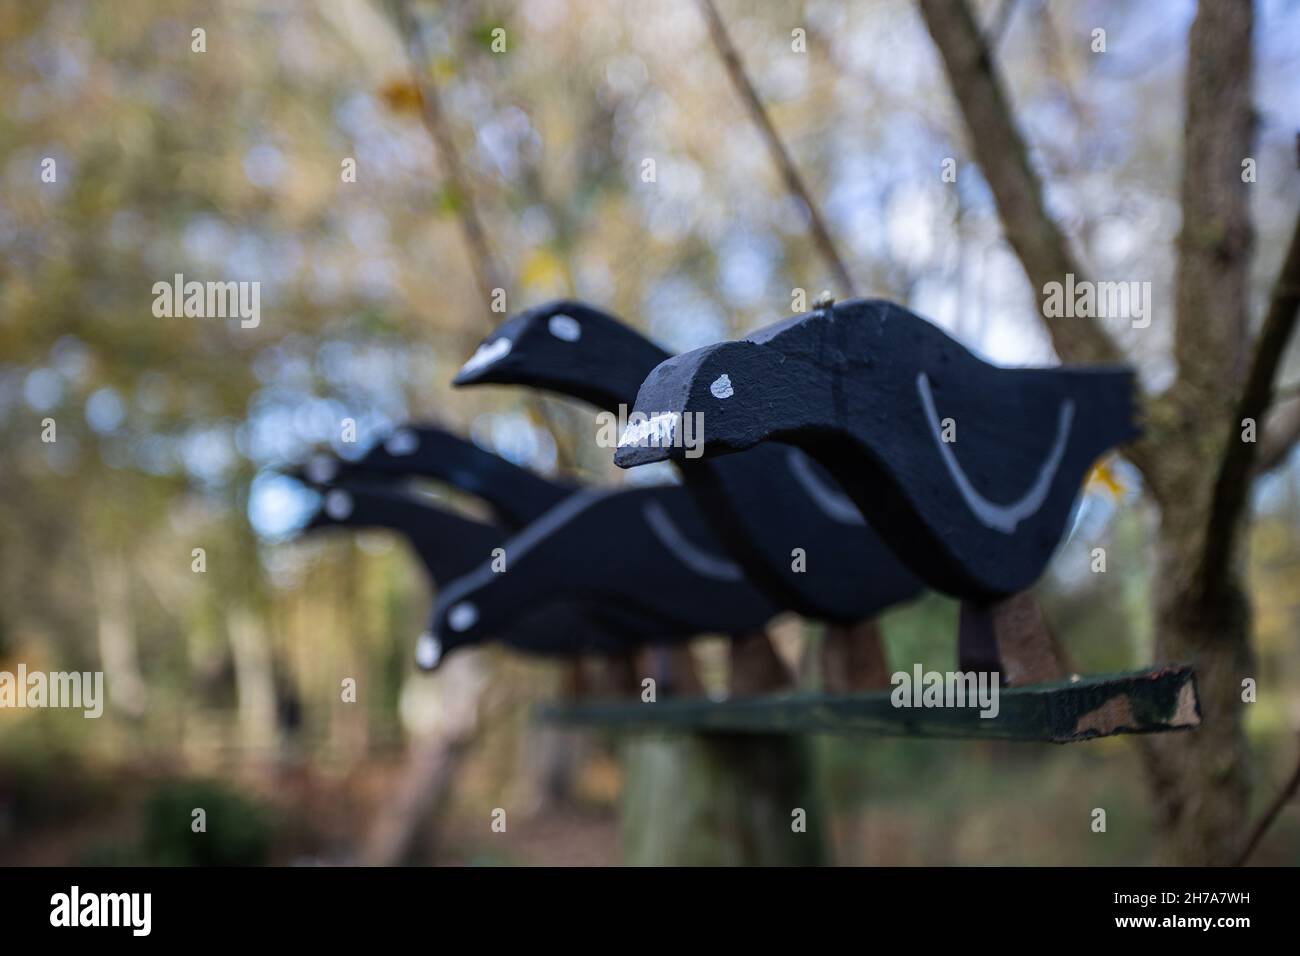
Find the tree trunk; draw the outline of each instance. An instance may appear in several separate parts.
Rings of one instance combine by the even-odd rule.
[[[452,657],[432,679],[437,683],[439,706],[436,717],[427,725],[414,732],[408,744],[407,762],[390,802],[379,807],[357,853],[360,865],[387,867],[398,866],[414,860],[419,849],[424,848],[426,861],[434,859],[433,831],[449,791],[479,725],[479,709],[488,679],[481,651],[465,651]]]
[[[1195,667],[1203,724],[1194,732],[1162,735],[1147,739],[1147,771],[1157,812],[1161,841],[1159,853],[1161,863],[1184,865],[1228,865],[1238,854],[1247,828],[1250,790],[1250,755],[1244,728],[1243,678],[1254,676],[1250,637],[1250,608],[1235,568],[1211,605],[1200,599],[1195,588],[1196,570],[1202,555],[1201,509],[1170,509],[1163,515],[1158,544],[1159,563],[1155,585],[1156,662],[1187,662]]]
[[[1196,667],[1203,722],[1195,732],[1142,741],[1162,830],[1162,858],[1180,864],[1225,864],[1233,861],[1243,838],[1250,787],[1249,758],[1243,726],[1242,680],[1251,675],[1250,613],[1241,577],[1239,537],[1246,524],[1254,446],[1235,433],[1245,419],[1260,419],[1267,412],[1278,362],[1294,327],[1300,266],[1300,232],[1288,253],[1252,361],[1248,361],[1248,296],[1253,230],[1241,160],[1251,155],[1256,114],[1252,102],[1254,6],[1245,0],[1200,0],[1188,38],[1180,232],[1175,282],[1174,351],[1179,373],[1172,387],[1145,402],[1146,437],[1126,448],[1162,509],[1155,591],[1156,661],[1188,663]],[[979,162],[993,192],[1006,236],[1036,291],[1079,270],[1068,239],[1047,213],[1043,190],[988,47],[969,4],[960,0],[919,0],[922,13],[943,60]],[[1066,362],[1115,361],[1121,354],[1102,325],[1090,320],[1045,320],[1057,352]]]
[[[120,553],[102,552],[106,557],[92,557],[90,561],[91,581],[96,601],[98,642],[109,698],[120,712],[132,718],[141,718],[147,709],[148,688],[140,670],[136,635],[130,600],[129,564]]]
[[[271,653],[261,619],[247,607],[234,607],[227,616],[227,629],[231,648],[237,694],[241,744],[247,757],[255,761],[274,758],[278,734],[276,715],[276,694]]]

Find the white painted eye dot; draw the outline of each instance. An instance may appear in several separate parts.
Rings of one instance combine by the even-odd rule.
[[[548,324],[548,329],[552,335],[566,342],[575,342],[580,339],[582,332],[580,324],[569,315],[558,313],[550,317]]]
[[[333,520],[340,521],[347,519],[353,512],[354,504],[351,494],[341,489],[331,489],[325,497],[324,508],[327,515]]]
[[[384,444],[385,450],[390,454],[396,456],[405,456],[413,453],[419,448],[419,437],[412,429],[399,429],[387,438]]]
[[[448,624],[454,631],[461,632],[473,626],[478,619],[479,615],[477,608],[472,602],[467,601],[459,603],[452,607],[448,615]]]
[[[328,455],[316,455],[308,463],[305,470],[306,475],[309,481],[315,484],[326,484],[334,479],[339,470],[337,461]]]
[[[710,388],[711,393],[718,399],[725,399],[730,397],[735,393],[728,375],[724,373],[711,383]]]
[[[419,636],[416,647],[416,661],[418,666],[425,670],[431,670],[437,667],[442,655],[442,643],[433,632],[426,631]]]

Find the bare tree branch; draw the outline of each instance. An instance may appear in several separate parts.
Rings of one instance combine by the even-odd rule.
[[[744,102],[752,120],[759,129],[789,191],[801,201],[808,211],[813,238],[821,256],[834,274],[843,294],[855,295],[854,284],[825,223],[818,206],[814,201],[760,99],[727,32],[713,0],[699,0],[699,5],[707,24],[712,41],[724,64],[734,86]]]
[[[1298,763],[1291,777],[1283,787],[1257,823],[1234,865],[1241,866],[1246,864],[1281,811],[1300,789],[1300,763]]]
[[[1290,423],[1279,433],[1269,431],[1266,448],[1260,449],[1260,443],[1240,441],[1235,431],[1244,419],[1253,419],[1259,430],[1274,399],[1276,375],[1300,314],[1300,220],[1299,216],[1286,253],[1273,287],[1268,310],[1254,346],[1254,351],[1216,480],[1209,516],[1205,554],[1202,570],[1202,593],[1209,593],[1231,559],[1240,517],[1245,507],[1252,479],[1260,467],[1270,467],[1284,458],[1300,432],[1300,416],[1288,415],[1285,420]]]
[[[419,94],[421,117],[435,144],[446,184],[451,193],[452,204],[466,247],[468,259],[485,306],[492,302],[495,288],[504,288],[503,273],[493,255],[486,231],[479,216],[469,178],[465,172],[441,103],[439,91],[430,78],[430,60],[418,25],[410,9],[409,0],[391,0],[390,4],[401,35],[407,47],[412,66],[413,82]],[[525,400],[534,424],[540,424],[549,430],[555,443],[560,464],[566,468],[574,466],[574,450],[563,438],[567,431],[556,426],[553,416],[540,395],[530,394]]]
[[[920,9],[939,52],[966,125],[974,154],[991,188],[1007,239],[1021,262],[1041,307],[1048,283],[1064,281],[1066,274],[1082,275],[1067,238],[1046,211],[1041,183],[1030,162],[1027,146],[1014,120],[988,47],[965,0],[920,0]],[[1123,355],[1099,323],[1087,317],[1044,318],[1056,351],[1065,362],[1115,362]]]
[[[409,0],[391,0],[391,6],[411,62],[413,82],[420,94],[421,117],[434,141],[445,181],[450,190],[452,202],[479,290],[486,305],[491,302],[495,289],[502,287],[502,275],[492,254],[484,228],[478,214],[470,182],[465,172],[441,103],[439,91],[431,79],[430,60],[421,32],[410,9]]]

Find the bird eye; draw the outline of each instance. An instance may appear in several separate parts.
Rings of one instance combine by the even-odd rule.
[[[725,399],[731,397],[734,393],[734,389],[728,375],[724,373],[712,382],[710,386],[711,393],[718,399]]]
[[[478,610],[473,603],[467,601],[459,603],[452,607],[448,615],[448,624],[454,631],[461,632],[473,626],[479,618]]]
[[[354,504],[351,494],[341,489],[333,489],[325,496],[324,509],[329,517],[337,522],[347,519],[353,512]]]
[[[548,324],[548,329],[555,337],[567,342],[575,342],[580,339],[582,332],[580,324],[569,315],[558,313],[550,317]]]
[[[308,463],[305,470],[308,480],[316,484],[326,484],[333,480],[338,472],[338,462],[328,455],[316,455]]]
[[[418,435],[412,429],[400,429],[387,438],[384,444],[385,450],[390,454],[396,456],[403,456],[412,454],[418,449],[419,443]]]

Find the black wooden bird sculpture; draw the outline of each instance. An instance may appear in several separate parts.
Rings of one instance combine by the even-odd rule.
[[[383,528],[398,532],[410,542],[435,587],[442,587],[495,558],[493,553],[507,542],[508,533],[492,524],[463,516],[394,487],[350,482],[323,488],[319,508],[303,527],[306,534],[334,528]],[[647,643],[659,643],[664,633],[672,633],[673,627],[653,614],[635,612],[617,604],[601,605],[589,601],[557,599],[537,602],[528,613],[517,616],[512,625],[493,636],[512,649],[534,654],[567,656],[583,653],[620,654]],[[426,668],[437,666],[442,652],[425,637],[416,648],[417,663]]]
[[[461,515],[396,487],[360,483],[355,479],[321,487],[319,506],[303,527],[304,534],[339,528],[381,528],[397,532],[408,540],[435,585],[444,584],[491,558],[493,549],[499,547],[509,534],[492,524]]]
[[[929,585],[980,606],[1023,590],[1040,576],[1062,536],[1087,470],[1103,452],[1136,437],[1134,376],[1125,368],[1001,368],[981,360],[933,324],[893,302],[856,299],[775,324],[743,340],[704,347],[663,362],[645,378],[635,408],[658,423],[657,439],[629,433],[614,459],[623,468],[682,455],[670,440],[683,415],[703,415],[705,457],[743,451],[767,441],[794,444],[819,460],[836,478],[896,553]]]
[[[359,478],[369,481],[379,477],[397,480],[423,478],[441,482],[481,499],[491,507],[500,524],[510,530],[518,530],[579,489],[576,484],[569,481],[541,476],[436,425],[405,425],[393,431],[357,459],[348,461],[326,453],[315,455],[297,474],[304,481],[319,486]]]
[[[700,521],[688,492],[677,485],[616,490],[581,490],[504,543],[504,567],[486,563],[440,590],[426,642],[436,649],[435,661],[455,647],[506,632],[522,616],[552,600],[591,602],[657,618],[674,630],[662,638],[684,641],[703,632],[741,636],[757,633],[778,610],[747,581],[741,568],[728,558]]]
[[[781,607],[833,623],[845,637],[845,628],[876,616],[882,609],[917,596],[923,586],[890,552],[824,468],[796,448],[759,447],[735,457],[706,462],[692,461],[687,447],[679,459],[686,482],[734,559]],[[670,354],[617,318],[581,302],[561,301],[543,305],[508,320],[486,339],[456,377],[453,385],[517,384],[579,398],[613,413],[632,404],[643,379]]]
[[[574,494],[581,487],[574,483],[537,474],[440,427],[428,424],[403,426],[389,434],[358,459],[346,461],[325,453],[314,456],[296,476],[328,493],[333,482],[388,480],[396,483],[415,478],[434,480],[480,498],[491,508],[501,529],[492,528],[502,539],[522,529]],[[640,613],[617,605],[580,607],[585,616],[619,636],[598,643],[614,657],[607,661],[604,676],[614,689],[630,690],[639,685],[635,656],[638,649],[649,646],[652,653],[647,664],[665,694],[698,692],[701,686],[694,662],[685,648],[664,645],[659,636],[675,631],[655,613]],[[562,628],[549,639],[548,652],[559,653],[567,646],[571,655],[596,648],[598,642],[587,639],[566,641]],[[536,633],[513,638],[508,632],[502,643],[526,650],[541,646]],[[480,563],[482,552],[470,553],[471,563],[435,580],[449,581]],[[418,648],[418,656],[427,661],[429,646],[426,638]],[[454,545],[455,536],[437,542],[442,548]],[[462,522],[469,519],[447,513]]]

